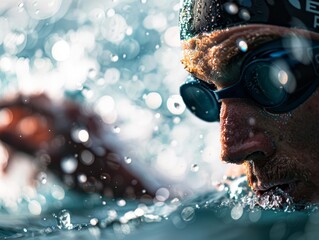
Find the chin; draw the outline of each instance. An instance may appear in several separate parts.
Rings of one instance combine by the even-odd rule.
[[[255,163],[249,163],[245,164],[248,183],[257,196],[261,196],[266,194],[270,195],[275,193],[278,190],[291,198],[295,204],[319,203],[319,190],[311,176],[311,174],[296,161],[284,161],[284,158],[277,158],[264,162],[263,164]]]
[[[314,203],[318,203],[319,201],[319,196],[317,187],[312,183],[310,182],[298,182],[294,188],[289,192],[288,193],[292,198],[294,202],[294,203],[301,204]]]

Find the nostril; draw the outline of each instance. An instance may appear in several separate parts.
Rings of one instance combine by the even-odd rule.
[[[264,160],[274,154],[275,150],[276,150],[273,143],[271,138],[267,135],[261,132],[253,134],[255,135],[251,138],[247,137],[247,135],[237,137],[233,135],[233,141],[223,142],[222,145],[221,158],[226,162],[237,164],[241,164],[248,160]],[[264,161],[259,161],[262,162]]]

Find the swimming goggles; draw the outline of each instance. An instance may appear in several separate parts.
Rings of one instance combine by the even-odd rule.
[[[203,120],[210,122],[219,121],[220,106],[222,99],[233,98],[247,98],[252,100],[259,106],[265,110],[272,113],[286,113],[296,108],[313,94],[319,84],[319,42],[310,44],[306,46],[294,46],[289,48],[285,47],[282,40],[276,40],[276,41],[268,43],[248,54],[243,61],[239,81],[228,87],[218,90],[215,89],[214,85],[205,82],[191,75],[189,75],[186,81],[180,88],[180,93],[188,109],[198,117]]]

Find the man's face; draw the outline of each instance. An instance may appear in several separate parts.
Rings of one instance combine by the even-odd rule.
[[[316,91],[306,102],[290,112],[281,114],[272,114],[259,107],[250,99],[222,99],[220,118],[222,151],[221,152],[221,159],[226,162],[238,164],[244,164],[250,186],[260,195],[278,186],[293,197],[296,202],[305,201],[319,201],[319,129],[318,125],[319,113],[319,96]],[[314,38],[319,39],[318,35],[300,30],[293,30],[286,28],[263,25],[249,25],[241,27],[236,27],[207,34],[199,35],[183,42],[184,57],[183,62],[187,70],[200,79],[215,85],[216,89],[221,89],[238,81],[241,67],[241,60],[249,50],[256,49],[261,44],[283,36],[293,36],[292,39]],[[248,50],[241,49],[243,43],[247,44]]]

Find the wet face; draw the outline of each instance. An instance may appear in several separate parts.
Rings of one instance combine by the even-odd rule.
[[[262,109],[249,99],[226,99],[222,100],[220,119],[222,148],[221,159],[226,162],[238,164],[242,164],[245,168],[249,183],[253,190],[259,195],[278,187],[291,195],[296,202],[319,201],[319,129],[317,124],[319,117],[319,96],[317,90],[307,101],[291,112],[280,114],[272,114]],[[241,65],[241,59],[249,50],[257,48],[261,44],[280,37],[289,35],[300,38],[313,38],[318,39],[318,35],[304,31],[265,25],[251,25],[243,27],[236,27],[204,35],[200,35],[183,42],[184,55],[183,62],[187,70],[197,77],[214,85],[217,89],[221,89],[237,81]],[[244,51],[238,43],[243,40],[247,45],[249,49]]]

